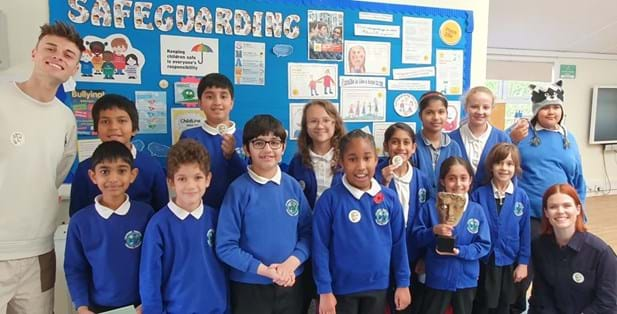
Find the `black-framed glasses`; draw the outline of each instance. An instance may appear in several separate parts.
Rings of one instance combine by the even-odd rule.
[[[267,141],[260,139],[255,139],[250,142],[253,146],[255,148],[260,150],[265,148],[266,144],[268,144],[269,145],[271,149],[277,149],[281,148],[283,143],[279,140],[275,140]]]

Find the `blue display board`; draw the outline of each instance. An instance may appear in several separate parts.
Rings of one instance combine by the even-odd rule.
[[[313,97],[327,97],[334,103],[338,103],[348,130],[367,126],[373,131],[373,122],[415,122],[420,129],[419,115],[414,111],[415,102],[428,90],[442,89],[450,100],[457,101],[469,85],[473,14],[469,11],[380,4],[342,0],[317,1],[283,0],[142,1],[49,0],[50,21],[60,20],[73,24],[86,40],[88,50],[84,55],[74,99],[74,104],[81,140],[93,137],[87,104],[103,92],[121,94],[137,101],[140,113],[140,133],[135,137],[136,148],[148,151],[163,162],[168,148],[172,143],[173,128],[195,124],[197,118],[186,113],[196,108],[194,82],[210,71],[219,71],[235,82],[235,100],[231,117],[240,127],[255,114],[270,113],[280,119],[293,137],[296,133],[289,120],[294,118],[294,111]],[[296,142],[290,139],[284,158],[287,162],[296,151]],[[354,63],[363,60],[363,66]]]

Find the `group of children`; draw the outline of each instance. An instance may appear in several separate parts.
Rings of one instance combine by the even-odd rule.
[[[480,86],[469,91],[465,104],[470,120],[452,135],[441,132],[447,117],[447,99],[438,92],[428,92],[421,97],[419,114],[424,128],[417,134],[405,123],[395,123],[386,130],[383,146],[388,157],[378,158],[372,136],[357,129],[346,134],[341,117],[329,101],[315,100],[304,106],[297,152],[287,168],[279,166],[286,146],[286,132],[280,121],[270,115],[256,115],[240,129],[229,119],[233,104],[233,84],[224,76],[216,73],[205,76],[198,85],[199,101],[207,119],[203,125],[183,132],[180,141],[169,150],[166,173],[154,159],[137,151],[131,142],[139,124],[133,102],[119,95],[105,95],[93,105],[94,126],[102,142],[91,158],[80,163],[71,192],[71,214],[64,267],[72,300],[79,313],[96,313],[132,305],[140,313],[305,313],[312,298],[317,297],[319,313],[382,313],[386,310],[441,314],[450,307],[458,313],[505,313],[513,299],[514,283],[526,277],[530,252],[529,199],[513,178],[521,169],[519,152],[504,133],[487,122],[494,102],[491,91]],[[465,196],[465,212],[456,227],[439,220],[436,203],[438,190]],[[454,236],[457,242],[453,252],[436,251],[436,236]],[[167,185],[175,195],[168,201]]]

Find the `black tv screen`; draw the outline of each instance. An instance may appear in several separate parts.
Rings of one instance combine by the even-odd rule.
[[[597,86],[593,88],[592,105],[592,109],[590,125],[590,144],[606,144],[617,143],[617,86]]]

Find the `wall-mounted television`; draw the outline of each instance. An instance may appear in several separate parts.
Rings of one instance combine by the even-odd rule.
[[[617,85],[613,86],[597,86],[593,87],[590,128],[590,135],[589,140],[590,144],[610,144],[617,143]]]

